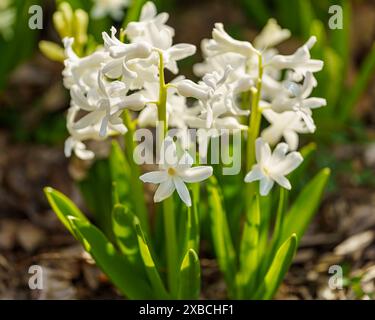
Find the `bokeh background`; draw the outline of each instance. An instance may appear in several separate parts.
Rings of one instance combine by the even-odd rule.
[[[231,35],[240,39],[252,40],[271,17],[275,17],[282,27],[291,29],[293,37],[278,47],[283,54],[291,53],[314,33],[319,39],[312,52],[313,57],[325,60],[325,67],[318,77],[319,84],[315,95],[327,98],[328,106],[314,113],[318,128],[316,134],[303,137],[303,144],[313,142],[318,146],[310,165],[312,173],[324,166],[330,167],[333,174],[320,209],[302,242],[291,269],[277,295],[278,299],[375,299],[375,45],[375,0],[231,0],[157,0],[158,9],[171,13],[169,22],[176,30],[175,42],[190,42],[199,47],[201,39],[209,37],[215,22],[223,22]],[[41,39],[61,43],[53,27],[52,16],[57,4],[52,0],[1,0],[0,5],[0,299],[77,299],[120,298],[118,293],[59,222],[49,207],[43,194],[43,186],[50,185],[62,191],[84,208],[79,186],[85,179],[88,169],[93,164],[63,157],[63,144],[67,134],[65,127],[65,113],[69,104],[69,96],[62,84],[61,72],[64,67],[59,63],[50,61],[39,51],[38,44]],[[226,298],[225,287],[213,257],[208,253],[202,258],[203,286],[202,298]],[[28,268],[34,264],[44,266],[45,290],[30,290],[28,286]],[[344,274],[344,289],[332,290],[328,287],[329,265],[342,265]],[[328,29],[329,7],[335,4],[343,7],[344,23],[342,31]],[[28,29],[29,7],[39,3],[43,9],[43,30]],[[89,31],[99,43],[101,31],[108,30],[114,22],[109,18],[90,21]],[[199,54],[181,63],[183,73],[192,79],[191,66],[202,59]],[[80,7],[90,11],[92,0],[67,0],[75,8]],[[99,153],[106,154],[106,142],[93,146]]]

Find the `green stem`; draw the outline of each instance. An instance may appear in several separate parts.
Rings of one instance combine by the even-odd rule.
[[[135,144],[133,138],[135,130],[135,123],[131,119],[130,115],[126,109],[123,113],[123,119],[128,131],[125,135],[125,154],[130,167],[132,171],[131,178],[131,184],[135,191],[131,193],[133,200],[134,208],[137,215],[140,221],[144,233],[148,236],[150,235],[150,229],[147,210],[144,198],[144,191],[143,184],[139,178],[141,171],[138,165],[134,161],[133,156],[135,148]]]
[[[179,268],[178,263],[178,250],[177,245],[176,224],[174,210],[174,206],[173,197],[171,196],[163,201],[164,232],[165,232],[166,257],[167,263],[167,271],[168,287],[173,298],[177,295],[178,287],[178,272]]]
[[[247,150],[247,166],[246,168],[249,172],[255,162],[255,141],[259,134],[262,113],[259,107],[260,97],[261,99],[262,82],[263,70],[262,57],[260,53],[258,56],[258,77],[256,90],[252,91],[252,98],[251,113],[249,121],[248,131]]]
[[[263,70],[262,57],[260,53],[258,56],[258,76],[257,85],[256,89],[251,91],[252,95],[251,112],[249,119],[248,132],[246,151],[246,171],[249,172],[252,168],[255,162],[255,142],[259,134],[260,126],[262,117],[262,113],[259,107],[260,97],[261,99],[262,82]],[[246,199],[253,199],[255,191],[254,183],[250,183],[252,184],[247,184],[246,191]],[[251,206],[250,201],[246,201],[247,205],[247,210],[250,210]]]
[[[166,108],[167,100],[167,91],[168,85],[165,84],[164,65],[163,59],[163,55],[161,52],[157,52],[159,53],[159,82],[160,86],[159,91],[159,100],[157,104],[158,108],[158,119],[160,123],[161,121],[163,125],[162,138],[164,140],[168,128],[167,119],[167,112]]]
[[[168,286],[171,293],[172,297],[177,295],[178,287],[178,272],[179,268],[178,263],[178,253],[175,216],[174,208],[173,195],[163,201],[163,210],[164,226],[166,250],[167,270]],[[158,148],[160,148],[168,130],[167,117],[167,92],[168,86],[165,82],[164,67],[163,54],[158,51],[159,57],[159,100],[157,104],[158,108],[158,125],[164,126],[158,130],[159,135],[158,140]]]

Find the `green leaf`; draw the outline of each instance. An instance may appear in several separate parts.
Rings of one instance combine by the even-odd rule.
[[[296,33],[300,33],[299,26],[299,18],[296,14],[296,10],[297,10],[299,6],[298,2],[300,1],[298,0],[291,0],[287,1],[277,1],[275,2],[276,10],[275,10],[278,14],[277,20],[279,20],[279,21],[283,27],[288,28],[292,33],[292,34]],[[295,10],[291,10],[291,8],[294,8]]]
[[[313,21],[315,16],[313,8],[311,3],[310,0],[303,0],[298,2],[300,22],[300,27],[302,34],[306,39],[309,38],[310,34],[310,27]]]
[[[252,200],[251,209],[247,211],[245,223],[243,230],[240,248],[240,268],[237,280],[241,292],[239,298],[244,298],[246,295],[246,290],[251,292],[256,281],[259,253],[260,210],[259,197],[257,196]]]
[[[316,43],[311,50],[311,54],[315,59],[319,58],[319,59],[323,58],[323,48],[326,46],[327,40],[325,28],[323,22],[317,19],[314,19],[311,24],[310,26],[309,35],[314,36],[318,39]]]
[[[116,199],[119,203],[128,205],[131,209],[135,209],[131,206],[130,183],[130,174],[131,172],[130,167],[118,142],[113,139],[111,153],[109,159],[109,164],[112,182],[115,183],[116,188],[115,189],[117,194],[112,196],[116,196]]]
[[[134,222],[135,216],[130,210],[130,209],[123,205],[118,204],[114,206],[112,216],[113,232],[115,237],[116,243],[120,250],[134,265],[139,266],[143,265],[142,259],[140,255],[138,242],[137,235],[136,231],[134,227]]]
[[[46,196],[49,203],[59,219],[70,232],[75,236],[76,236],[74,231],[71,227],[71,225],[69,221],[68,216],[72,216],[83,221],[88,221],[85,216],[70,199],[60,192],[50,187],[44,188],[44,192]]]
[[[293,258],[296,251],[297,245],[297,236],[293,233],[279,248],[268,271],[261,286],[259,288],[255,294],[255,299],[271,299],[280,285],[285,275],[288,270]]]
[[[111,220],[112,212],[112,186],[110,168],[108,159],[101,159],[94,162],[85,179],[79,182],[79,186],[87,206],[90,211],[93,215],[95,224],[111,239],[113,238],[112,229],[112,218]]]
[[[128,261],[126,257],[118,253],[113,245],[107,239],[103,233],[89,222],[80,220],[72,216],[69,220],[73,228],[83,244],[86,251],[88,251],[94,259],[98,265],[122,293],[130,299],[154,299],[155,295],[150,286],[145,280],[144,273],[140,270],[136,268]]]
[[[326,47],[323,52],[324,56],[323,57],[325,63],[324,74],[326,78],[324,79],[324,83],[329,84],[325,86],[324,96],[327,100],[327,107],[322,109],[321,113],[324,113],[324,109],[326,109],[330,119],[336,110],[337,111],[336,105],[342,89],[342,81],[339,79],[342,79],[341,75],[343,71],[343,62],[341,57],[330,47]]]
[[[257,23],[258,27],[263,27],[267,22],[267,21],[271,16],[271,15],[268,9],[267,5],[264,4],[264,0],[252,0],[250,1],[246,0],[242,0],[241,3],[244,8],[247,15]]]
[[[345,96],[344,104],[340,113],[340,118],[345,121],[350,115],[354,107],[365,90],[371,78],[374,74],[375,68],[375,43],[374,43],[370,52],[364,61],[362,65],[358,76],[357,77],[354,87],[349,92],[348,96]]]
[[[222,205],[222,199],[220,189],[215,177],[211,177],[208,184],[209,210],[211,226],[211,232],[214,246],[219,266],[224,275],[228,288],[230,294],[233,295],[234,291],[234,279],[236,272],[236,257],[229,230],[226,215]]]
[[[179,275],[179,283],[180,283],[178,295],[178,299],[198,299],[200,292],[200,268],[199,259],[197,253],[193,249],[189,249],[186,254],[182,262]]]
[[[40,31],[41,30],[32,30],[29,26],[29,20],[31,16],[29,13],[29,8],[34,5],[41,5],[41,0],[15,0],[10,3],[9,8],[15,10],[15,19],[11,26],[6,25],[4,31],[9,27],[10,31],[9,36],[3,37],[3,33],[0,31],[0,50],[1,54],[0,73],[0,92],[4,89],[7,83],[9,73],[18,65],[23,61],[31,56],[37,46],[37,41]]]
[[[196,197],[195,193],[192,189],[191,196],[192,202],[192,206],[187,208],[187,209],[181,217],[180,223],[183,225],[180,228],[180,236],[181,242],[180,249],[181,262],[184,257],[188,249],[190,248],[194,249],[195,253],[199,251],[199,218]]]
[[[331,47],[337,54],[341,57],[343,66],[342,67],[342,71],[341,75],[346,75],[350,59],[350,31],[352,24],[351,20],[352,12],[351,7],[350,0],[343,0],[341,5],[343,9],[343,29],[334,29],[330,31]],[[346,76],[339,77],[343,79]]]
[[[134,222],[135,229],[136,229],[139,248],[141,254],[148,278],[150,281],[153,291],[158,298],[163,299],[168,299],[169,296],[161,279],[158,271],[156,267],[150,251],[144,235],[139,222],[139,219],[135,217]]]
[[[320,203],[320,200],[329,177],[330,173],[330,169],[326,168],[320,171],[304,188],[297,197],[292,206],[286,215],[283,228],[282,236],[279,243],[286,240],[289,236],[291,234],[295,233],[299,239],[301,239]]]

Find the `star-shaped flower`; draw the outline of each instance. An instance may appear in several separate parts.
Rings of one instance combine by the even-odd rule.
[[[140,178],[143,182],[148,183],[159,184],[154,196],[154,202],[160,202],[172,195],[175,190],[176,190],[181,199],[187,206],[191,206],[191,198],[187,187],[185,183],[194,183],[203,181],[212,175],[213,171],[212,166],[200,166],[192,167],[193,163],[193,159],[187,151],[178,159],[177,154],[176,146],[171,138],[167,137],[164,142],[162,148],[162,159],[159,164],[159,168],[160,170],[147,173],[141,176]]]
[[[290,173],[300,165],[303,159],[300,153],[295,151],[287,154],[288,146],[286,143],[282,143],[278,144],[272,154],[269,145],[261,138],[256,139],[256,158],[257,164],[255,164],[250,172],[245,177],[245,182],[249,183],[258,180],[260,181],[260,194],[266,197],[276,181],[281,186],[289,190],[291,189],[291,185],[289,181],[285,176]]]

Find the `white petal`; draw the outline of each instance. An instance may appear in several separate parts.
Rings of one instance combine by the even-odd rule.
[[[183,172],[180,176],[184,182],[191,183],[199,182],[204,180],[208,178],[212,175],[213,171],[213,168],[209,166],[196,166],[198,167],[193,167],[188,169]]]
[[[74,124],[74,128],[77,129],[82,129],[91,125],[93,125],[100,121],[102,116],[104,116],[104,113],[101,111],[94,111],[89,113],[83,117]]]
[[[275,168],[279,174],[286,175],[287,175],[295,169],[302,163],[303,159],[303,158],[299,152],[293,152],[289,154],[288,154],[284,160],[280,165]]]
[[[270,126],[266,128],[262,131],[261,136],[266,142],[273,146],[277,144],[281,139],[283,131],[282,133],[282,130],[284,129],[279,126],[275,125],[270,125]]]
[[[154,202],[160,202],[172,195],[175,189],[175,184],[174,184],[172,179],[167,179],[167,180],[161,183],[155,193],[154,198]]]
[[[293,151],[297,150],[299,142],[299,137],[297,133],[291,130],[288,130],[284,132],[284,136],[285,140],[288,144],[290,150]]]
[[[268,194],[272,188],[274,184],[274,181],[271,179],[267,177],[263,177],[260,181],[260,194],[263,196],[269,195]]]
[[[181,44],[177,44],[168,49],[167,51],[171,60],[178,61],[183,59],[194,54],[196,52],[196,48],[195,46],[190,44],[180,43]]]
[[[82,160],[90,160],[94,158],[95,156],[93,152],[89,150],[77,148],[73,151],[75,151],[76,156]]]
[[[142,175],[141,177],[140,175],[140,180],[141,180],[146,183],[150,183],[157,184],[161,183],[167,180],[168,179],[168,175],[167,172],[163,171],[154,171]]]
[[[271,156],[271,151],[270,147],[262,138],[258,138],[256,141],[256,157],[257,163],[264,163],[268,161]]]
[[[314,109],[319,108],[323,106],[326,106],[326,99],[322,98],[318,98],[312,97],[313,98],[308,98],[303,101],[303,105],[305,108]]]
[[[145,21],[150,20],[156,16],[157,12],[156,6],[155,5],[152,1],[148,1],[148,2],[144,4],[141,10],[140,19],[140,21]]]
[[[176,176],[173,179],[176,189],[182,201],[189,207],[191,206],[191,198],[188,190],[185,184],[181,178]]]
[[[200,100],[207,100],[209,92],[201,85],[197,84],[190,80],[183,80],[176,83],[176,87],[180,95],[181,95],[185,97],[193,97]]]
[[[291,32],[287,29],[283,29],[280,27],[275,19],[269,19],[266,25],[262,30],[258,36],[254,39],[254,43],[256,47],[257,48],[262,50],[266,48],[270,48],[275,46],[287,39],[291,36]]]
[[[279,143],[274,150],[271,158],[273,163],[277,164],[285,159],[285,156],[288,150],[288,145],[285,143]]]
[[[105,137],[107,133],[109,118],[109,116],[105,116],[102,120],[99,133],[100,137]]]
[[[260,165],[254,165],[251,171],[247,173],[244,179],[244,180],[246,183],[250,183],[257,180],[261,180],[264,176],[264,175],[261,170],[259,166]]]
[[[288,190],[292,189],[291,188],[291,185],[289,181],[285,176],[280,175],[276,175],[271,177],[281,186]]]
[[[187,169],[191,167],[193,165],[194,161],[194,160],[191,155],[187,152],[186,151],[180,159],[178,165],[177,169]]]

